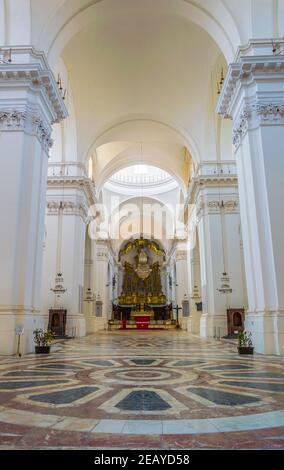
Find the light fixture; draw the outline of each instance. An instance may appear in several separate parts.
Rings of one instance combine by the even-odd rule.
[[[7,49],[4,49],[0,48],[0,64],[6,65],[11,63],[12,61],[12,53],[11,48]]]
[[[222,68],[221,70],[220,79],[217,83],[217,94],[220,95],[224,81],[224,69]]]
[[[223,217],[224,201],[222,200],[219,204],[220,208],[221,228],[222,245],[223,255],[223,264],[224,268],[221,277],[220,282],[221,280],[221,285],[219,289],[216,289],[222,294],[228,294],[232,293],[232,289],[230,285],[230,278],[227,272],[226,267],[226,262],[225,249],[224,242],[225,238],[224,233],[224,222]],[[220,200],[220,187],[219,189],[219,202]]]
[[[62,99],[64,100],[66,99],[67,89],[65,88],[63,92],[62,80],[59,73],[58,72],[57,82],[56,82],[58,87],[61,94]]]
[[[148,262],[148,258],[146,252],[142,247],[141,249],[138,258],[138,263],[137,267],[135,271],[140,278],[144,280],[148,278],[152,270],[149,266]],[[143,240],[144,230],[143,221],[144,223],[144,201],[143,182],[143,178],[141,181],[141,207],[139,217],[140,215],[140,240]],[[142,142],[141,141],[140,148],[140,163],[142,166],[143,162]]]
[[[90,287],[88,289],[87,287],[86,295],[84,301],[88,303],[90,303],[94,301],[94,296]]]
[[[55,287],[50,289],[56,296],[60,298],[67,290],[68,289],[64,288],[63,283],[64,282],[62,273],[57,273],[57,275],[55,278]]]
[[[197,285],[194,285],[193,290],[191,297],[193,299],[199,299],[200,297],[199,289]]]
[[[152,270],[149,266],[148,263],[148,258],[146,253],[144,249],[141,249],[138,259],[138,265],[135,271],[140,278],[144,280],[148,278]]]
[[[225,272],[223,272],[221,278],[221,286],[218,290],[219,292],[223,294],[227,294],[232,293],[232,289],[230,286],[230,279],[227,273]]]

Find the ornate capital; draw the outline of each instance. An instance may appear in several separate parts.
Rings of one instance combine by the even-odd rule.
[[[26,108],[24,111],[15,109],[11,110],[6,109],[4,110],[0,110],[0,131],[22,131],[27,134],[36,136],[39,140],[42,146],[46,152],[48,154],[53,142],[51,138],[51,127],[46,123],[40,117],[34,109],[30,108]]]
[[[276,123],[284,125],[284,104],[275,104],[260,102],[256,102],[249,105],[244,105],[244,106],[237,120],[237,124],[233,127],[233,144],[236,152],[237,151],[243,140],[248,130],[255,129],[260,126],[275,125]]]
[[[187,260],[187,251],[185,250],[177,250],[175,254],[176,261]]]
[[[284,102],[283,100],[283,104],[258,104],[256,107],[257,114],[259,117],[262,123],[277,121],[281,121],[284,117]]]
[[[6,111],[0,111],[0,129],[3,130],[24,130],[25,126],[26,117],[26,113],[21,111],[15,111],[17,110],[10,111],[4,110]]]
[[[36,116],[32,116],[32,126],[33,134],[37,136],[43,147],[48,154],[50,152],[49,151],[53,144],[53,140],[51,138],[51,132],[48,130],[43,121],[40,117],[35,115]]]
[[[47,215],[54,215],[58,216],[60,212],[61,211],[64,216],[70,215],[74,215],[82,217],[85,223],[87,222],[88,218],[88,209],[84,203],[80,202],[68,201],[57,201],[59,200],[54,201],[48,200],[46,205],[47,209]]]
[[[248,108],[244,108],[241,113],[238,119],[237,123],[233,129],[233,143],[235,150],[237,150],[242,141],[242,140],[246,133],[248,129],[248,121],[251,116],[251,112]]]

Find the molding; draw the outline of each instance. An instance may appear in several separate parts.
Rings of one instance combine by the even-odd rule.
[[[252,85],[257,82],[278,82],[280,91],[277,93],[267,90],[262,92],[263,96],[260,94],[257,95],[257,101],[256,105],[273,106],[280,106],[284,104],[283,97],[283,86],[281,87],[284,77],[284,56],[274,55],[259,55],[254,56],[240,56],[237,63],[230,64],[228,70],[222,89],[216,108],[216,112],[225,118],[233,118],[233,109],[236,96],[243,85]],[[270,93],[273,98],[270,103],[269,97]]]
[[[203,196],[199,197],[196,206],[196,218],[198,223],[201,218],[206,215],[217,214],[221,214],[222,209],[224,214],[238,214],[239,212],[238,208],[239,204],[238,197],[226,196],[231,198],[225,200],[213,199],[209,199]]]
[[[52,146],[53,142],[51,138],[51,128],[48,124],[43,121],[39,115],[36,110],[28,109],[28,107],[25,111],[15,110],[17,109],[9,110],[8,109],[2,110],[0,108],[0,131],[22,131],[30,135],[36,136],[47,154]]]
[[[50,115],[49,120],[51,124],[59,122],[67,117],[68,113],[55,79],[53,74],[50,68],[44,53],[36,50],[31,46],[14,46],[5,48],[11,51],[12,62],[7,64],[0,64],[0,89],[3,87],[8,94],[9,89],[19,89],[23,87],[28,89],[36,93],[41,93],[42,103],[48,111]],[[5,47],[1,49],[4,51]]]
[[[177,250],[175,253],[175,257],[176,261],[180,261],[184,260],[186,261],[188,256],[188,252],[185,250]]]
[[[261,126],[274,125],[284,125],[284,100],[283,104],[267,103],[258,103],[249,105],[245,104],[242,109],[236,122],[236,124],[233,129],[233,143],[235,151],[236,152],[241,144],[248,130],[252,130],[257,128]]]
[[[219,175],[194,176],[191,181],[188,191],[188,204],[195,204],[198,194],[202,189],[209,188],[226,188],[231,187],[238,188],[238,178],[236,174],[223,174]]]
[[[88,208],[85,204],[81,202],[67,201],[54,201],[48,200],[46,204],[47,210],[47,215],[54,215],[58,216],[61,210],[63,215],[73,215],[82,217],[85,224],[88,220]]]
[[[83,190],[87,200],[89,207],[97,203],[96,194],[95,184],[91,180],[91,179],[85,176],[70,176],[49,176],[47,180],[47,189],[59,189],[60,191],[64,189],[76,189]]]
[[[269,122],[274,122],[276,121],[281,122],[284,117],[284,102],[283,100],[283,104],[263,104],[257,105],[256,110],[258,116],[262,124]]]

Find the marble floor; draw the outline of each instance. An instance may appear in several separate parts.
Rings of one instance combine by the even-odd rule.
[[[250,356],[239,356],[233,343],[222,341],[201,339],[180,331],[119,331],[99,333],[80,339],[63,341],[55,344],[50,355],[28,355],[22,358],[0,357],[0,449],[39,449],[76,448],[125,449],[284,449],[284,359],[275,357],[258,355]]]

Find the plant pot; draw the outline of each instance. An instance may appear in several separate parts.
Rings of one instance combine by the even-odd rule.
[[[241,355],[253,355],[254,351],[254,348],[253,347],[249,347],[241,346],[243,347],[238,347],[238,353]]]
[[[48,346],[35,346],[35,354],[49,354],[50,352],[51,345],[50,347],[50,345]]]

